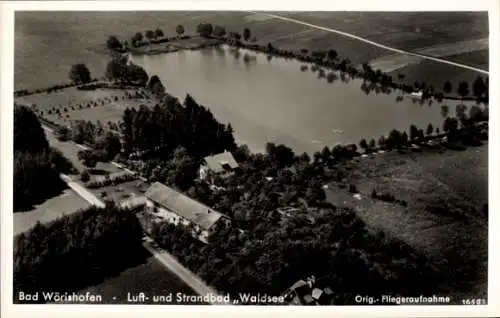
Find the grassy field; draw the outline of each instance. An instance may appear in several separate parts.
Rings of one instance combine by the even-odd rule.
[[[74,213],[82,209],[89,207],[88,203],[78,195],[68,188],[60,195],[47,200],[41,204],[37,206],[32,210],[24,212],[18,212],[13,215],[14,220],[13,233],[15,235],[26,231],[33,227],[37,222],[46,223],[68,214]]]
[[[295,48],[324,49],[334,48],[343,56],[348,56],[355,64],[371,60],[387,53],[366,44],[337,35],[318,30],[312,30],[304,26],[242,12],[44,12],[17,12],[15,22],[15,89],[46,86],[55,83],[67,82],[69,70],[72,64],[85,62],[94,77],[103,76],[108,57],[94,52],[96,47],[101,47],[109,35],[116,35],[123,39],[128,39],[136,32],[143,32],[149,29],[161,28],[166,35],[174,35],[176,24],[183,24],[187,33],[194,33],[197,23],[206,22],[225,26],[227,31],[241,31],[246,27],[250,28],[259,41],[264,43],[271,42],[278,46]],[[313,23],[336,28],[404,49],[415,49],[443,43],[450,43],[484,36],[488,34],[487,13],[422,13],[332,12],[330,13],[294,13],[293,17]]]
[[[452,84],[452,95],[459,96],[456,92],[458,86],[461,81],[467,81],[469,84],[469,89],[478,75],[484,76],[484,74],[480,74],[476,72],[461,68],[428,60],[423,60],[417,64],[409,65],[406,67],[389,73],[393,78],[397,78],[398,74],[404,74],[405,78],[404,81],[412,85],[415,81],[421,82],[425,82],[427,86],[432,85],[434,86],[436,90],[442,90],[445,82],[449,80]],[[466,55],[462,54],[451,60],[467,63]],[[478,55],[485,54],[480,52],[468,54],[468,56],[471,60],[476,59]]]
[[[485,296],[487,292],[487,220],[472,208],[481,208],[483,203],[487,203],[488,194],[487,185],[487,158],[488,146],[476,147],[463,152],[455,152],[414,154],[402,157],[396,154],[387,154],[361,159],[349,168],[347,183],[356,185],[362,199],[356,199],[346,191],[334,189],[327,191],[328,200],[339,206],[354,206],[358,214],[373,231],[383,230],[387,235],[401,239],[409,244],[425,255],[449,277],[449,282],[442,288],[457,297],[466,295],[470,297]],[[408,207],[370,198],[373,188],[379,193],[389,192],[398,199],[408,201]],[[443,210],[435,209],[442,206]]]

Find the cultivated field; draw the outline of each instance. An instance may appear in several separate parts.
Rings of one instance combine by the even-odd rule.
[[[306,22],[344,31],[387,45],[408,50],[414,50],[445,43],[451,43],[488,36],[488,16],[486,12],[383,12],[341,12],[329,13],[319,12],[301,13],[285,13],[288,17]]]
[[[362,63],[387,54],[387,52],[364,43],[320,30],[315,30],[301,25],[243,12],[61,12],[24,12],[16,14],[15,61],[15,88],[40,87],[55,83],[67,82],[69,70],[72,64],[84,62],[89,68],[93,77],[101,77],[104,73],[108,57],[94,52],[96,47],[101,47],[109,35],[115,35],[123,39],[128,39],[136,32],[143,32],[149,29],[161,28],[167,36],[175,35],[175,25],[183,24],[187,33],[194,33],[197,23],[204,22],[225,26],[227,31],[241,31],[246,27],[250,28],[257,40],[263,43],[271,42],[277,46],[293,48],[324,49],[334,48],[343,56],[348,57],[355,63]],[[412,50],[441,44],[486,37],[488,34],[487,13],[421,13],[334,12],[330,13],[293,13],[293,18],[324,26],[335,28],[403,49]]]
[[[13,234],[16,235],[26,231],[33,227],[37,222],[46,223],[68,214],[74,213],[82,209],[89,207],[89,204],[72,190],[67,189],[60,195],[49,199],[37,206],[33,210],[22,212],[17,212],[13,214]]]
[[[334,204],[341,206],[354,206],[360,216],[373,231],[383,230],[387,235],[404,240],[425,255],[449,277],[450,283],[442,287],[454,295],[485,296],[487,291],[486,275],[487,265],[487,219],[473,208],[481,209],[488,197],[487,184],[487,157],[488,145],[461,152],[447,151],[443,154],[412,154],[408,156],[389,154],[360,159],[359,163],[351,165],[347,183],[356,185],[362,199],[356,199],[346,191],[331,190],[327,191],[328,199]],[[396,199],[408,201],[407,207],[370,198],[373,188],[380,194],[386,192],[394,195]]]

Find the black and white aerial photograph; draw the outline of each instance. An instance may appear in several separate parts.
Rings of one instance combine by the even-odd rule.
[[[146,3],[140,10],[104,10],[96,5],[84,11],[51,11],[16,10],[13,14],[13,135],[12,292],[7,301],[16,304],[295,306],[402,306],[488,305],[488,244],[489,54],[490,18],[488,11],[228,11],[148,10]]]

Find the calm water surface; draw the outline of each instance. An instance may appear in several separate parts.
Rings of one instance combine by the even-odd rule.
[[[263,151],[266,142],[283,143],[293,148],[296,152],[314,152],[326,146],[330,147],[338,143],[358,143],[361,138],[378,138],[382,135],[387,135],[392,128],[409,131],[410,124],[425,130],[429,122],[441,129],[443,118],[440,103],[419,105],[406,96],[402,102],[396,103],[397,92],[386,94],[372,92],[368,96],[360,88],[363,81],[356,79],[345,83],[339,79],[331,83],[309,69],[301,72],[301,62],[279,58],[268,59],[266,55],[240,49],[238,54],[232,49],[225,47],[193,51],[183,51],[167,54],[131,57],[134,62],[144,67],[150,76],[158,75],[164,84],[168,92],[182,99],[189,93],[199,102],[209,108],[220,121],[231,123],[236,131],[235,135],[240,143],[246,143],[253,151]],[[450,108],[449,116],[455,116],[456,101],[447,103]]]

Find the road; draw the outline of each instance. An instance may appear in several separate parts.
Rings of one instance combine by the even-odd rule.
[[[193,273],[177,261],[174,256],[173,256],[166,251],[155,246],[152,239],[146,236],[145,237],[144,247],[168,269],[176,275],[195,291],[197,294],[204,296],[208,294],[216,296],[218,293],[208,286]],[[85,187],[78,183],[72,180],[72,178],[64,174],[60,174],[60,178],[76,193],[92,205],[104,208],[106,204]],[[50,132],[54,132],[51,128],[43,126],[43,128]],[[114,163],[117,167],[131,171],[116,163]],[[86,147],[77,144],[80,148],[84,149]]]
[[[202,281],[193,273],[188,269],[178,262],[171,254],[164,250],[155,246],[151,241],[147,239],[143,244],[144,247],[161,263],[167,268],[179,277],[185,283],[198,294],[203,296],[209,294],[215,296],[219,294],[213,289],[208,286]],[[217,303],[210,303],[213,305],[220,305]],[[226,305],[231,305],[229,304],[223,304]]]
[[[441,63],[455,66],[460,68],[467,69],[488,75],[490,71],[482,69],[459,63],[454,62],[440,58],[430,56],[408,51],[403,50],[392,47],[363,38],[350,33],[345,32],[339,30],[317,25],[294,19],[274,14],[251,11],[246,11],[254,14],[258,14],[263,15],[277,19],[307,26],[313,28],[329,32],[338,34],[349,38],[358,40],[365,43],[393,52],[417,57],[424,59],[430,60]]]
[[[68,175],[60,174],[60,178],[75,192],[85,200],[92,205],[102,208],[104,208],[106,204],[87,189],[71,179]]]

